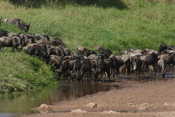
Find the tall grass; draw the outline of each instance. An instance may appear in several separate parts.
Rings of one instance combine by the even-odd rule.
[[[72,5],[68,4],[63,8],[50,8],[46,7],[40,8],[33,8],[17,7],[13,7],[7,2],[3,3],[6,7],[9,6],[9,8],[4,8],[0,4],[0,15],[4,17],[19,17],[32,24],[31,28],[30,33],[45,33],[51,35],[58,36],[62,37],[62,38],[69,48],[75,49],[79,46],[84,46],[90,48],[98,46],[104,46],[113,50],[114,51],[118,51],[129,48],[148,48],[157,49],[161,43],[175,44],[174,36],[175,27],[175,23],[174,19],[175,15],[173,11],[175,10],[175,4],[170,4],[162,2],[146,2],[143,0],[122,0],[128,7],[128,9],[118,9],[113,7],[109,8],[104,8],[93,5],[88,6],[76,5]]]

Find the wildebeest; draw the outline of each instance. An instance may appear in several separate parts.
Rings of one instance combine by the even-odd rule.
[[[12,24],[15,25],[21,30],[25,32],[28,32],[30,28],[30,24],[25,23],[24,21],[18,18],[13,18],[9,19],[11,18],[7,19],[9,18],[3,18],[5,19],[1,18],[1,22],[8,24]]]
[[[92,54],[96,54],[96,52],[92,50],[86,49],[88,48],[80,47],[78,49],[77,47],[76,55],[81,56],[86,56],[86,57]]]
[[[149,71],[155,71],[157,67],[158,55],[158,53],[150,50],[151,51],[144,52],[146,53],[142,52],[145,53],[141,56],[140,57],[141,62],[142,66],[142,70],[146,72]]]
[[[171,53],[172,50],[175,51],[175,46],[165,45],[167,44],[161,44],[159,48],[159,53]]]
[[[0,40],[0,45],[1,49],[3,47],[12,47],[12,39],[8,37],[1,37]]]
[[[7,36],[8,35],[8,31],[7,31],[0,29],[0,37]]]
[[[109,49],[101,47],[98,47],[97,50],[100,55],[103,55],[104,58],[108,58],[112,53],[113,52]]]
[[[171,54],[166,53],[159,55],[158,59],[159,57],[158,63],[159,69],[160,67],[161,72],[165,72],[167,68],[172,66],[173,65],[174,67],[175,63],[175,53]]]
[[[49,58],[49,64],[53,65],[55,68],[55,69],[60,67],[60,65],[62,61],[62,57],[54,55],[50,55]]]

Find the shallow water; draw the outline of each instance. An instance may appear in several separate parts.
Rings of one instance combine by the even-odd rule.
[[[14,114],[6,113],[2,113],[1,115],[0,113],[0,117],[15,117],[15,115]]]
[[[10,114],[13,113],[18,114],[30,112],[31,108],[35,107],[43,103],[49,104],[53,104],[56,102],[62,101],[65,100],[69,100],[77,98],[83,96],[88,95],[99,92],[100,91],[107,91],[111,89],[112,88],[118,88],[118,86],[116,85],[112,85],[108,83],[86,82],[77,82],[63,81],[59,81],[58,87],[53,89],[47,89],[37,93],[29,94],[24,95],[15,97],[12,96],[7,98],[2,98],[0,101],[0,117],[14,117],[14,114]]]
[[[107,91],[111,89],[112,88],[120,88],[119,86],[114,83],[96,82],[84,81],[80,82],[76,81],[70,82],[72,81],[59,81],[58,86],[57,88],[45,89],[44,89],[40,92],[34,93],[24,94],[20,96],[13,96],[1,97],[0,100],[0,117],[14,117],[19,114],[32,112],[31,111],[31,109],[34,107],[38,106],[43,103],[49,104],[53,104],[64,100],[72,100],[83,96],[93,94],[102,91]],[[148,73],[146,75],[144,74],[138,76],[133,74],[134,75],[121,75],[117,77],[121,80],[122,79],[127,79],[127,80],[135,78],[138,80],[139,79],[147,79],[162,78],[164,79],[175,78],[175,74],[174,73],[154,74],[149,74],[149,76]]]

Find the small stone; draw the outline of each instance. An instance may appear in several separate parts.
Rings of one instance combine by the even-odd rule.
[[[46,104],[42,104],[36,109],[41,113],[49,113],[47,112],[51,111],[51,106]]]
[[[162,105],[167,106],[168,106],[170,105],[166,102]]]
[[[166,102],[162,105],[167,106],[175,107],[175,103],[168,103]]]
[[[86,113],[87,111],[79,109],[75,109],[70,111],[73,113]]]
[[[132,103],[128,103],[128,106],[132,107],[136,107],[136,104]]]
[[[144,111],[150,108],[151,107],[153,106],[147,103],[142,103],[144,104],[140,104],[138,107],[138,110],[143,111]]]
[[[88,108],[92,108],[90,109],[97,108],[98,105],[96,103],[90,102],[92,103],[89,103],[85,106]]]
[[[119,113],[111,110],[109,111],[103,111],[103,113],[110,114],[114,114]]]

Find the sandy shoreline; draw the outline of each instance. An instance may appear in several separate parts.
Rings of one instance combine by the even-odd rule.
[[[55,104],[51,106],[52,110],[56,112],[54,113],[35,114],[27,115],[23,116],[26,117],[109,117],[107,116],[114,117],[167,117],[174,117],[175,115],[175,79],[170,79],[172,80],[160,81],[151,81],[143,83],[132,81],[128,81],[116,82],[117,86],[118,85],[122,87],[119,89],[111,89],[110,91],[104,92],[100,92],[92,95],[88,95],[74,100],[64,101]],[[58,113],[55,111],[73,110],[77,110],[75,109],[80,109],[85,111],[87,112],[72,112]],[[98,104],[97,108],[86,108],[85,106],[89,103],[91,103],[92,102]]]

